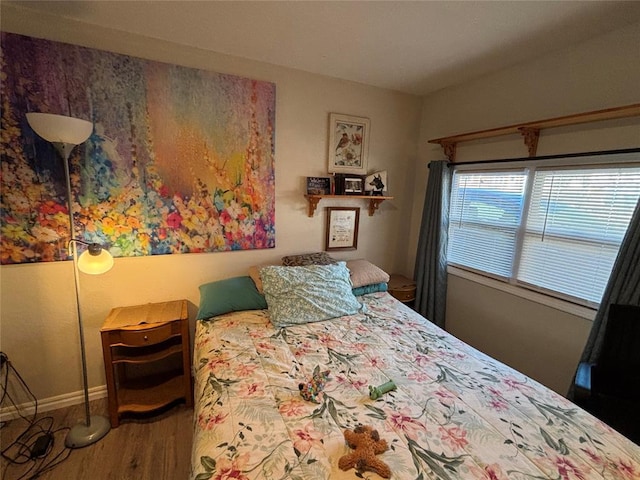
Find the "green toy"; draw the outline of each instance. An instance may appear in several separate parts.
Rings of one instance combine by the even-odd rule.
[[[375,400],[379,398],[384,394],[397,388],[394,382],[391,380],[377,387],[369,386],[369,395],[370,399]]]

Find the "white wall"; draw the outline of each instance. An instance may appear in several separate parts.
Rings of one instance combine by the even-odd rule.
[[[422,99],[417,97],[186,47],[37,14],[2,3],[2,30],[101,49],[160,61],[274,82],[276,89],[276,248],[269,250],[116,259],[114,268],[102,277],[81,276],[82,305],[87,343],[90,387],[104,385],[104,370],[98,329],[112,307],[183,298],[190,300],[190,315],[193,319],[199,298],[198,287],[202,283],[236,275],[246,275],[250,265],[277,260],[283,255],[324,250],[325,207],[335,205],[359,206],[361,210],[358,250],[337,254],[338,258],[367,258],[392,273],[403,266],[409,227],[407,220],[412,204],[412,170],[416,157]],[[81,378],[77,326],[74,315],[72,266],[67,261],[45,264],[1,266],[1,347],[40,400],[81,390]],[[330,111],[367,117],[371,120],[369,170],[389,170],[390,193],[396,199],[384,202],[374,216],[369,218],[364,200],[322,201],[314,217],[308,219],[303,177],[326,174],[326,157],[328,137],[328,116]]]
[[[640,102],[640,23],[576,46],[462,85],[437,92],[424,99],[412,218],[411,241],[405,269],[410,270],[413,266],[426,184],[427,162],[445,158],[440,147],[427,143],[429,139],[520,123],[632,104]],[[464,279],[449,275],[447,303],[447,329],[466,342],[527,374],[562,394],[566,393],[591,326],[591,321]],[[640,147],[640,119],[636,118],[594,123],[541,131],[537,155]],[[459,161],[525,157],[527,151],[521,138],[516,135],[460,144],[457,157]]]

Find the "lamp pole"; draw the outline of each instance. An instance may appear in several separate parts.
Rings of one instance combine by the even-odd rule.
[[[69,160],[70,154],[75,145],[57,142],[53,144],[60,153],[63,159],[65,174],[68,204],[68,211],[70,230],[70,240],[68,243],[68,248],[72,246],[74,281],[77,314],[79,331],[83,382],[85,413],[85,422],[87,427],[91,428],[91,418],[89,406],[88,381],[84,332],[83,323],[81,319],[81,310],[79,280],[79,271],[77,265],[77,246],[74,221],[72,207],[72,194],[70,178]],[[66,445],[71,448],[71,445]]]
[[[65,439],[65,445],[70,448],[79,448],[95,443],[107,434],[110,429],[110,424],[106,416],[90,416],[87,367],[85,342],[80,300],[79,277],[77,247],[78,243],[87,244],[83,240],[76,239],[72,207],[72,195],[69,166],[69,160],[71,152],[75,146],[84,142],[88,139],[93,129],[91,122],[71,117],[41,113],[27,113],[27,119],[30,125],[38,135],[52,143],[63,159],[66,184],[70,232],[69,249],[73,245],[72,253],[73,257],[74,285],[81,354],[84,399],[85,409],[85,422],[74,425],[70,430]]]
[[[75,145],[61,142],[57,142],[53,144],[63,157],[67,192],[70,233],[70,238],[68,245],[72,250],[75,294],[81,354],[85,416],[85,425],[77,424],[70,430],[65,439],[65,445],[69,448],[80,448],[96,442],[106,435],[110,429],[110,425],[105,416],[91,416],[89,403],[88,380],[85,342],[84,329],[82,319],[80,295],[77,247],[79,242],[76,237],[72,206],[72,193],[70,177],[69,160],[70,154]]]

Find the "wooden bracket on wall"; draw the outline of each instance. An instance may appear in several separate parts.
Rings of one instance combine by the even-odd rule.
[[[520,127],[520,132],[524,138],[525,145],[527,146],[529,157],[535,157],[536,155],[537,148],[540,131],[540,128],[524,127]]]
[[[446,156],[451,163],[455,162],[456,150],[456,142],[446,141],[442,141],[444,142],[439,142],[444,151],[445,156]]]
[[[444,150],[445,155],[451,163],[455,163],[456,149],[457,143],[518,133],[522,135],[530,157],[536,156],[539,134],[542,129],[559,127],[606,120],[640,116],[640,103],[626,106],[618,107],[543,120],[473,132],[430,140],[429,143],[439,144]]]
[[[378,197],[371,197],[369,201],[369,208],[368,210],[369,216],[373,216],[373,215],[380,205],[385,199],[386,198]]]
[[[322,197],[320,196],[308,195],[306,197],[308,201],[308,216],[312,218],[314,214],[318,204],[320,201]]]

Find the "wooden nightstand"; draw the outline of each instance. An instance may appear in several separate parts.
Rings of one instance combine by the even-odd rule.
[[[416,282],[398,274],[391,274],[388,284],[388,290],[390,294],[401,302],[409,304],[415,300],[416,292]]]
[[[108,402],[110,421],[113,428],[118,427],[121,414],[150,412],[166,406],[182,399],[189,408],[193,405],[193,399],[190,357],[189,326],[186,300],[173,301],[135,306],[114,308],[105,321],[101,329],[101,334],[108,394]]]

